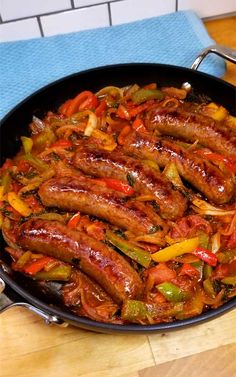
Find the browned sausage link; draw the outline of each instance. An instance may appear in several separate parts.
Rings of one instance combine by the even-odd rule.
[[[119,226],[123,229],[127,229],[135,233],[148,233],[152,232],[155,225],[148,217],[145,212],[135,208],[125,201],[124,194],[109,189],[100,185],[98,185],[90,179],[73,177],[59,177],[48,180],[39,187],[39,195],[44,205],[50,207],[56,207],[65,210],[74,211],[78,211],[104,219],[112,224]]]
[[[128,298],[132,298],[140,296],[142,289],[142,283],[138,274],[123,257],[103,243],[88,236],[87,234],[70,229],[67,226],[56,221],[49,221],[38,219],[31,219],[21,225],[17,234],[17,242],[21,247],[37,252],[54,257],[63,261],[79,267],[89,276],[99,283],[111,296],[116,302],[120,302]]]
[[[151,110],[146,125],[149,130],[157,129],[162,134],[184,139],[184,140],[192,142],[199,140],[199,143],[221,154],[228,156],[236,156],[236,137],[231,130],[222,123],[214,120],[209,117],[203,115],[190,112],[180,108],[174,112],[167,114],[159,113],[159,110]]]
[[[189,182],[210,200],[217,204],[221,204],[229,202],[234,193],[234,184],[231,177],[225,174],[215,166],[210,163],[168,140],[156,137],[151,137],[135,133],[131,133],[126,140],[126,147],[125,151],[138,157],[151,159],[158,162],[160,166],[164,167],[166,165],[171,161],[175,163],[180,174]]]
[[[68,282],[61,284],[61,287],[55,286],[46,281],[40,280],[35,282],[36,286],[39,286],[42,292],[48,296],[61,301],[65,305],[71,308],[72,311],[80,312],[85,315],[88,313],[84,313],[81,297],[84,294],[87,300],[93,309],[89,314],[93,319],[93,311],[96,316],[95,320],[99,318],[100,321],[111,320],[114,314],[118,310],[118,306],[113,301],[109,295],[105,292],[103,288],[81,271],[77,269],[73,268],[71,276]],[[16,262],[23,254],[25,252],[21,249],[15,249],[8,247],[4,248],[12,257]],[[102,315],[98,314],[96,309],[98,306],[98,310],[101,305],[105,305],[105,310],[102,311]]]
[[[129,177],[132,178],[134,190],[143,194],[151,194],[159,205],[162,216],[171,219],[175,219],[182,216],[186,208],[186,199],[177,191],[173,190],[169,181],[158,172],[145,166],[142,162],[134,158],[125,156],[122,151],[113,151],[112,153],[96,150],[92,150],[89,146],[83,145],[78,150],[74,157],[73,162],[74,166],[86,173],[98,177],[115,178],[127,182]]]

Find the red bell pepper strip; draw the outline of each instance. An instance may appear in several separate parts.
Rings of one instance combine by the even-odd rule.
[[[99,178],[101,179],[96,179],[97,182],[104,182],[108,188],[121,192],[129,196],[131,196],[134,194],[134,190],[132,187],[125,183],[117,179],[107,178]]]
[[[124,105],[120,104],[117,110],[117,113],[118,117],[122,118],[123,119],[130,120],[131,116],[130,117],[129,111]]]
[[[28,264],[24,267],[24,272],[30,275],[34,275],[38,272],[42,270],[48,263],[53,261],[53,258],[47,257],[43,257],[41,258],[36,260]]]
[[[66,115],[66,113],[70,104],[71,104],[72,100],[73,99],[69,99],[66,101],[60,106],[59,111],[61,114]]]
[[[67,110],[66,108],[65,116],[70,116],[77,112],[78,111],[88,109],[93,109],[97,107],[98,100],[97,99],[97,98],[92,92],[88,91],[84,91],[80,93],[69,103]]]
[[[73,145],[71,141],[66,139],[60,139],[58,140],[52,144],[51,145],[52,149],[54,147],[58,147],[69,148],[73,146],[71,145]]]
[[[190,277],[194,277],[198,278],[200,277],[200,273],[199,272],[195,267],[188,263],[184,263],[179,273],[179,276],[184,275],[186,275]]]
[[[95,111],[96,116],[98,117],[102,115],[103,113],[107,108],[107,104],[105,100],[102,100],[98,105]]]
[[[77,212],[76,214],[72,216],[70,220],[68,221],[67,226],[72,229],[74,229],[78,226],[78,222],[79,223],[81,218],[80,213],[81,212]]]
[[[223,162],[228,169],[234,173],[236,173],[236,158],[232,157],[226,157],[222,155],[205,150],[196,150],[195,153],[208,158],[210,160],[214,162]]]
[[[193,254],[203,261],[211,266],[216,266],[218,261],[217,256],[213,253],[211,252],[207,249],[201,247],[197,247],[195,251],[192,252],[192,254]]]

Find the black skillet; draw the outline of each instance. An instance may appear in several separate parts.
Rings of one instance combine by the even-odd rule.
[[[192,87],[191,95],[194,99],[209,99],[224,106],[232,115],[236,116],[236,88],[232,85],[212,76],[195,71],[203,59],[210,51],[236,63],[236,52],[220,46],[211,46],[201,52],[190,69],[170,65],[138,63],[109,66],[93,69],[74,74],[59,80],[41,89],[27,98],[12,110],[2,121],[0,129],[1,135],[1,164],[8,158],[14,157],[20,146],[19,137],[28,133],[28,125],[32,119],[32,115],[42,118],[48,110],[57,110],[59,105],[79,92],[85,90],[95,91],[107,85],[124,86],[134,83],[142,85],[152,82],[156,82],[161,86],[172,86],[179,87],[183,85]],[[52,323],[64,326],[71,324],[84,329],[107,333],[144,333],[163,332],[198,324],[216,317],[236,307],[236,297],[217,309],[211,310],[196,317],[170,323],[151,325],[120,325],[100,323],[86,318],[75,316],[65,308],[41,294],[33,283],[24,277],[13,272],[9,267],[10,261],[4,250],[4,242],[1,237],[0,262],[0,312],[15,306],[23,306],[38,314],[48,323]]]

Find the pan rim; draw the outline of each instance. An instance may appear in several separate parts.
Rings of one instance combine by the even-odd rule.
[[[222,84],[231,89],[235,90],[235,96],[236,94],[236,86],[222,79],[204,72],[195,70],[191,68],[170,64],[154,63],[136,62],[132,63],[122,63],[107,65],[99,66],[76,72],[70,74],[53,81],[41,87],[24,98],[5,114],[1,120],[1,124],[0,129],[2,125],[16,110],[33,97],[37,95],[55,85],[59,84],[64,81],[70,79],[79,75],[89,74],[89,73],[98,71],[102,70],[113,69],[119,69],[123,67],[128,67],[132,66],[137,67],[157,67],[161,68],[162,67],[183,71],[190,72],[195,75],[199,75],[199,76],[214,80],[214,81]]]
[[[163,332],[181,329],[205,322],[220,316],[227,312],[236,308],[236,297],[216,309],[212,309],[198,316],[182,320],[178,320],[174,322],[164,323],[152,325],[143,325],[133,324],[121,325],[98,322],[84,317],[80,317],[47,304],[30,293],[28,292],[12,279],[3,269],[0,264],[0,276],[10,287],[15,292],[32,304],[50,314],[58,316],[64,320],[81,328],[104,333],[122,333],[143,334]],[[77,72],[68,75],[51,82],[35,91],[26,97],[5,114],[1,121],[0,129],[3,127],[5,122],[24,104],[32,98],[54,86],[59,84],[64,81],[72,79],[74,77],[86,75],[93,72],[103,71],[109,69],[116,70],[124,67],[145,67],[173,69],[177,72],[182,72],[190,73],[196,76],[208,78],[227,87],[235,93],[235,99],[236,97],[236,87],[220,78],[214,76],[200,71],[194,71],[193,69],[181,66],[156,63],[134,62],[136,63],[125,63],[100,66]]]

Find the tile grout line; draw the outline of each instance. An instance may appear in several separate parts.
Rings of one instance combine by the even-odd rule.
[[[104,3],[96,4],[92,4],[90,5],[72,8],[69,8],[61,10],[50,12],[43,13],[41,14],[28,16],[17,18],[12,19],[4,21],[1,22],[4,24],[30,19],[34,19],[34,18],[47,16],[54,15],[62,13],[65,13],[78,10],[81,9],[85,9],[95,7],[97,7],[101,5],[105,5],[109,3],[106,1],[102,2]]]
[[[41,21],[40,16],[38,16],[36,17],[40,31],[41,37],[44,37],[44,33]]]
[[[107,3],[108,9],[109,22],[109,26],[112,26],[112,19],[111,8],[110,3]]]
[[[71,0],[71,8],[74,9],[75,9],[75,7],[74,0]]]

